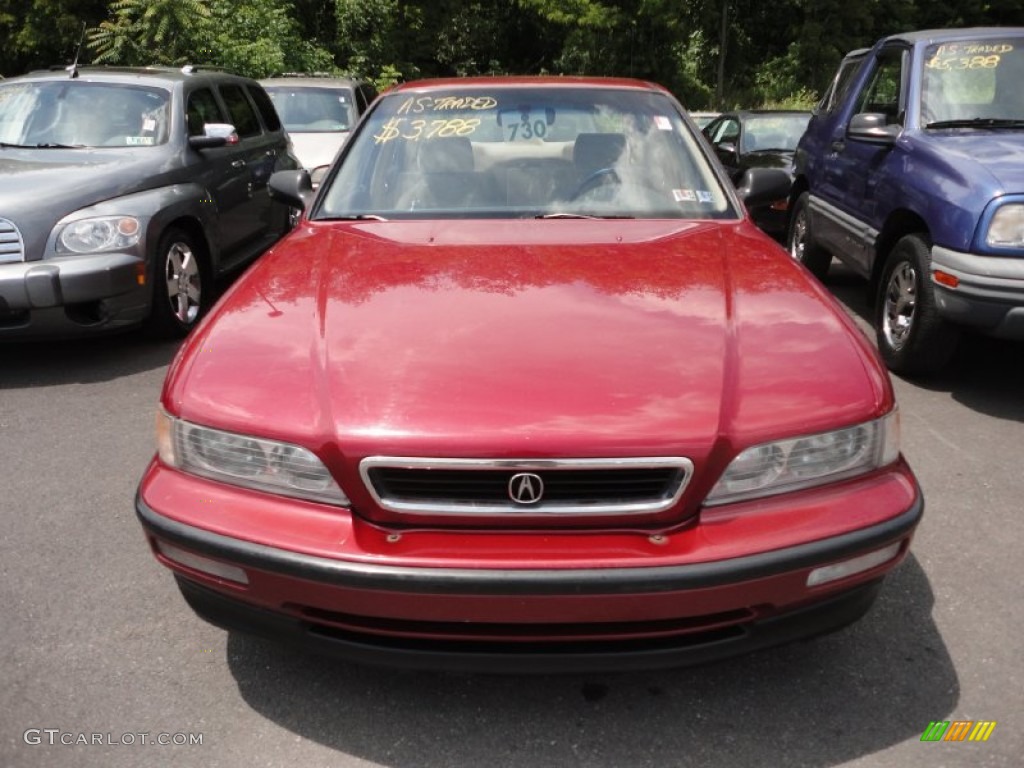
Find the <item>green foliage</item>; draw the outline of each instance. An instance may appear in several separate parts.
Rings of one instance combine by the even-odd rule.
[[[121,0],[111,3],[112,19],[104,22],[90,32],[89,38],[97,63],[127,65],[205,63],[223,67],[227,70],[253,77],[264,77],[287,71],[337,71],[332,55],[327,50],[304,38],[302,30],[290,14],[290,4],[282,0]]]
[[[828,83],[841,57],[852,48],[867,46],[885,34],[906,29],[980,25],[1024,25],[1024,7],[1019,0],[795,0],[688,0],[332,0],[113,0],[0,0],[0,74],[16,74],[30,67],[71,62],[85,21],[89,27],[88,48],[82,52],[82,63],[141,64],[213,63],[256,78],[285,71],[332,71],[366,76],[382,88],[403,79],[513,73],[633,76],[667,85],[690,109],[764,105],[806,106]]]
[[[174,65],[203,60],[204,54],[210,50],[213,38],[209,3],[204,0],[117,0],[109,5],[114,19],[103,23],[89,33],[90,46],[96,54],[95,63],[129,65],[163,64]]]
[[[207,60],[230,71],[256,78],[268,77],[285,72],[330,72],[337,71],[333,58],[327,50],[303,38],[301,29],[290,14],[288,4],[277,0],[245,0],[239,3],[232,0],[210,0],[212,26],[212,44]]]
[[[69,63],[74,59],[84,24],[92,27],[107,16],[107,1],[100,0],[0,0],[0,75],[10,76],[20,74],[31,69]],[[83,50],[81,61],[88,61],[88,51]]]

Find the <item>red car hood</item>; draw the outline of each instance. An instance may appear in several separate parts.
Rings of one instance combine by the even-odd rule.
[[[163,402],[172,412],[189,421],[302,443],[350,468],[362,455],[511,457],[689,456],[699,467],[717,444],[726,455],[731,445],[826,429],[878,416],[892,404],[888,379],[869,346],[823,289],[748,223],[644,221],[307,222],[254,265],[186,344],[168,376]]]

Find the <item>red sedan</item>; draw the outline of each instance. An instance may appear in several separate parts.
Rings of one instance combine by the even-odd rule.
[[[884,576],[903,559],[924,507],[918,484],[899,451],[898,415],[891,384],[871,345],[809,273],[752,225],[744,206],[784,196],[788,177],[776,169],[753,169],[735,190],[670,93],[637,80],[492,78],[410,83],[386,93],[368,112],[315,194],[306,171],[276,173],[272,193],[305,212],[297,227],[239,280],[188,339],[168,372],[157,417],[158,451],[140,484],[135,507],[156,558],[173,571],[185,599],[204,618],[220,626],[292,640],[312,649],[368,663],[490,671],[634,669],[701,662],[835,629],[860,617],[874,601]]]

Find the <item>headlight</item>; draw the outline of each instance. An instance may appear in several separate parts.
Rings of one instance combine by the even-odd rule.
[[[58,240],[58,251],[78,253],[93,253],[128,248],[138,243],[140,238],[141,228],[139,220],[129,216],[104,216],[83,219],[67,224],[60,233]]]
[[[709,506],[772,495],[820,485],[868,472],[896,461],[899,455],[899,426],[898,413],[894,411],[880,419],[840,430],[758,445],[742,451],[730,464],[706,499],[705,504]]]
[[[193,424],[173,417],[160,409],[157,415],[157,437],[159,457],[167,464],[187,472],[222,482],[262,491],[343,506],[350,503],[320,459],[309,450],[300,446],[218,430]]]
[[[992,217],[986,236],[986,244],[991,247],[1000,248],[1017,248],[1024,247],[1024,204],[1006,204],[999,208]]]

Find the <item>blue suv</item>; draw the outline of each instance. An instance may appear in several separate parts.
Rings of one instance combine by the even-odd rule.
[[[891,371],[908,375],[934,373],[948,362],[964,326],[1001,338],[1024,340],[1024,28],[975,28],[916,32],[885,37],[872,48],[853,51],[843,61],[830,88],[818,106],[797,149],[788,236],[789,252],[819,278],[825,277],[834,256],[871,282],[878,347]]]

